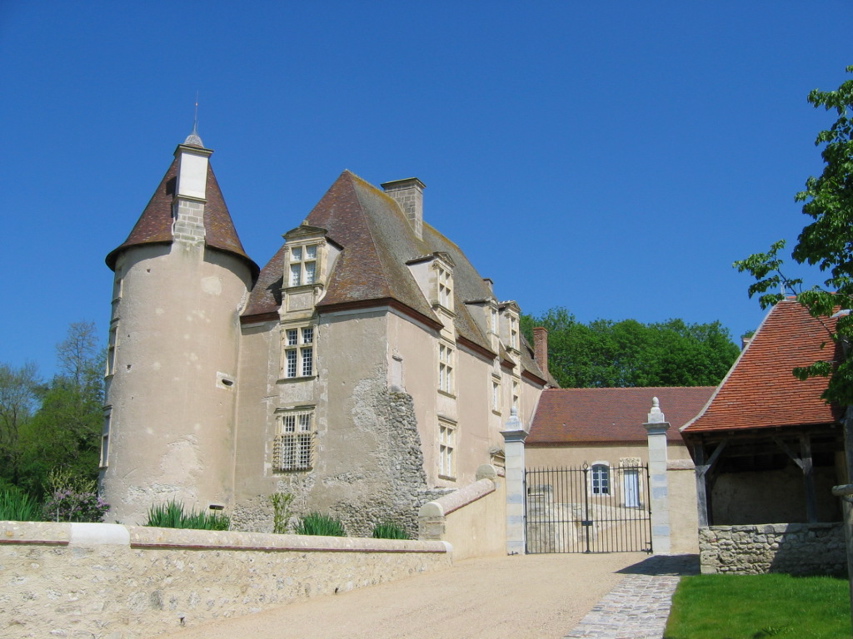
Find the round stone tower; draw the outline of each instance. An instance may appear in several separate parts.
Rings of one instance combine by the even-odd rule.
[[[244,251],[208,160],[213,151],[205,148],[195,130],[176,150],[174,161],[125,242],[106,256],[106,263],[115,272],[108,354],[105,417],[101,459],[101,489],[111,508],[108,519],[128,524],[144,523],[150,506],[176,499],[188,509],[230,508],[233,499],[235,415],[239,382],[237,378],[240,337],[239,315],[259,270]]]

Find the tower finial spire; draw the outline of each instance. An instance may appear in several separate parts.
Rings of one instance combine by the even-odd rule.
[[[185,139],[184,144],[193,146],[204,147],[204,145],[198,133],[198,104],[199,106],[198,97],[198,92],[197,90],[195,103],[194,118],[193,129],[190,135]]]

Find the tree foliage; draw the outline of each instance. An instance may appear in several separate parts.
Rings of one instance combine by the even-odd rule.
[[[549,370],[561,387],[620,387],[717,385],[738,355],[740,349],[732,342],[729,332],[718,322],[707,324],[688,324],[679,318],[660,323],[644,324],[633,320],[615,321],[598,319],[588,324],[581,323],[564,307],[550,309],[541,317],[522,316],[522,327],[530,341],[533,326],[544,326],[549,332]]]
[[[779,255],[786,245],[784,239],[774,243],[766,253],[758,253],[733,264],[741,272],[747,271],[757,280],[748,288],[749,296],[758,295],[762,309],[771,306],[783,299],[785,290],[793,291],[801,304],[816,318],[829,318],[839,309],[853,309],[853,117],[853,80],[847,80],[835,91],[812,90],[807,99],[814,107],[836,112],[838,118],[829,129],[820,131],[814,143],[821,148],[825,168],[819,177],[808,177],[804,190],[796,194],[795,200],[803,203],[802,212],[813,220],[804,227],[791,254],[796,263],[816,266],[829,277],[821,284],[804,290],[802,278],[789,278],[783,271],[784,261]],[[847,358],[841,362],[820,362],[792,371],[800,379],[815,376],[830,376],[828,388],[823,397],[828,401],[846,405],[853,404],[853,360]],[[827,339],[849,344],[853,333],[853,317],[842,314],[832,330],[827,329]],[[848,66],[847,73],[853,72],[853,66]]]
[[[58,374],[47,384],[40,383],[34,365],[26,365],[18,369],[0,363],[0,481],[14,485],[40,500],[45,494],[51,473],[61,470],[74,481],[94,481],[98,475],[98,459],[103,418],[103,354],[98,342],[94,322],[70,324],[66,339],[57,346]]]
[[[20,478],[21,454],[20,442],[22,429],[26,428],[37,408],[40,384],[35,364],[28,363],[18,368],[0,363],[0,479],[11,484],[17,484]]]

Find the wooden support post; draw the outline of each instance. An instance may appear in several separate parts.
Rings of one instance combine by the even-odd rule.
[[[698,523],[699,527],[707,527],[709,523],[708,502],[706,488],[706,477],[707,467],[705,464],[704,444],[700,443],[694,446],[695,474],[697,495]]]
[[[705,463],[705,456],[704,445],[701,443],[694,447],[694,461],[696,468],[697,494],[697,502],[699,522],[699,527],[705,527],[710,525],[711,515],[709,511],[708,481],[709,475],[720,456],[730,440],[726,439],[717,444],[714,451],[709,459]]]
[[[809,523],[815,523],[818,521],[816,492],[814,478],[811,444],[811,440],[809,434],[804,434],[800,436],[800,444],[802,465],[801,466],[803,472],[806,503],[806,509],[807,519]]]

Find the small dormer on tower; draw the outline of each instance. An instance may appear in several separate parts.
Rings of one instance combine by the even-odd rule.
[[[426,187],[422,181],[415,177],[383,183],[381,185],[386,194],[396,201],[406,216],[418,239],[423,239],[423,191]]]
[[[185,142],[177,147],[175,154],[178,166],[173,207],[173,236],[175,240],[189,244],[199,244],[204,242],[205,238],[204,216],[207,199],[207,184],[209,157],[214,151],[204,148],[195,126],[192,133],[186,138]]]

